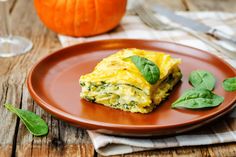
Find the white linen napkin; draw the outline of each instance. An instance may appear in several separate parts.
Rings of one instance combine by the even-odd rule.
[[[168,137],[161,137],[137,138],[119,137],[106,135],[92,131],[87,131],[92,141],[97,152],[104,156],[111,155],[122,154],[154,149],[158,149],[172,147],[204,145],[230,142],[236,142],[236,109],[226,117],[221,119],[218,123],[201,129],[196,131],[196,130],[180,135]],[[63,47],[69,46],[74,44],[105,39],[118,39],[122,38],[147,39],[155,39],[175,42],[208,51],[219,56],[236,68],[236,64],[235,60],[229,58],[204,42],[203,42],[191,34],[177,29],[165,31],[161,30],[155,30],[146,26],[139,18],[138,16],[132,15],[126,15],[121,22],[121,24],[114,30],[105,34],[92,37],[76,38],[62,35],[58,35],[60,41]],[[178,12],[178,14],[200,21],[212,27],[217,28],[229,34],[234,34],[236,31],[236,14],[231,13],[213,12]],[[172,23],[163,17],[159,17],[164,21],[172,25]],[[223,42],[219,42],[230,49],[234,49]],[[207,40],[215,40],[210,38]]]

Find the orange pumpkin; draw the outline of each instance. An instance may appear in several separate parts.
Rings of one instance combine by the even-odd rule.
[[[123,16],[125,12],[127,0],[34,0],[35,4],[36,12],[37,10],[38,15],[44,24],[50,29],[58,33],[73,36],[90,36],[106,32],[116,27]]]

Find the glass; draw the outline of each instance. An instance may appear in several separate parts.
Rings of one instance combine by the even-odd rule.
[[[0,0],[0,57],[8,57],[15,56],[23,54],[27,52],[31,49],[33,45],[31,41],[23,37],[18,36],[14,36],[11,34],[10,21],[10,15],[8,7],[9,3],[8,5],[9,0]]]

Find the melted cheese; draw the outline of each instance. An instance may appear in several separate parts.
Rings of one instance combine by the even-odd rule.
[[[115,84],[122,83],[128,83],[142,89],[149,95],[151,91],[152,85],[147,82],[137,68],[131,61],[126,59],[127,58],[131,56],[136,55],[144,57],[152,61],[159,67],[160,71],[160,79],[156,84],[160,83],[162,80],[166,78],[173,68],[179,65],[181,59],[177,59],[171,58],[171,56],[167,54],[160,52],[147,51],[143,50],[135,49],[124,49],[106,58],[105,58],[99,63],[97,65],[92,73],[83,76],[82,75],[80,79],[86,81],[91,81],[96,82],[103,81],[117,83]]]

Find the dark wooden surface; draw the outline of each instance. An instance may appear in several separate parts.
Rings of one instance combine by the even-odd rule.
[[[80,128],[76,128],[53,117],[35,104],[29,94],[25,83],[26,77],[31,67],[37,60],[61,47],[56,34],[45,28],[38,18],[35,12],[32,0],[11,0],[12,29],[14,34],[25,36],[32,40],[34,44],[34,47],[31,52],[21,56],[9,58],[0,58],[0,131],[0,157],[16,156],[20,157],[41,156],[45,157],[50,156],[60,156],[67,157],[82,156],[87,157],[100,155],[96,153],[90,140],[85,130]],[[178,156],[183,157],[187,156],[194,157],[200,157],[215,156],[219,157],[224,156],[231,157],[236,156],[236,146],[235,142],[230,144],[223,144],[211,146],[188,147],[165,149],[123,155],[128,157],[132,156],[145,157],[147,156],[170,157]],[[212,10],[232,12],[236,12],[236,0],[163,0],[153,0],[175,10],[194,11],[203,11]],[[16,116],[7,111],[3,107],[4,102],[10,102],[20,108],[30,110],[39,114],[42,118],[46,120],[49,126],[49,132],[48,136],[42,137],[34,137],[29,133]]]

